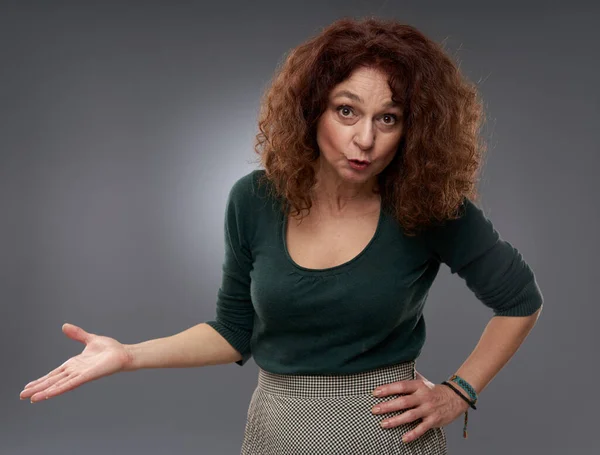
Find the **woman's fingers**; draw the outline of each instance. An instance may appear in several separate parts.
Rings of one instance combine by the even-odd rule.
[[[60,376],[65,370],[66,366],[62,365],[44,376],[27,384],[24,388],[23,392],[21,394],[22,397],[26,398],[30,395],[24,396],[24,392],[28,393],[35,388],[42,385],[45,382],[49,380],[53,380],[56,376]]]
[[[81,328],[75,325],[68,323],[62,325],[62,330],[65,335],[74,340],[86,344],[91,341],[92,335]],[[24,391],[31,387],[34,387],[57,374],[59,374],[64,371],[66,363],[53,370],[44,376],[37,379],[25,385]]]
[[[64,378],[67,366],[73,359],[69,359],[69,360],[50,372],[44,376],[37,379],[26,384],[23,390],[20,394],[20,399],[25,399],[31,397],[35,394],[48,389]],[[91,342],[94,336],[93,334],[87,332],[80,327],[66,322],[62,327],[63,333],[68,337],[76,341],[78,341],[86,345]]]
[[[435,427],[429,420],[425,418],[415,429],[409,432],[403,436],[403,441],[406,443],[414,440],[419,438],[425,434],[428,430]]]
[[[77,374],[64,377],[56,383],[47,389],[40,392],[36,393],[31,397],[31,401],[35,402],[51,398],[66,392],[72,390],[85,382],[84,376],[80,374]]]
[[[36,393],[49,388],[64,378],[69,375],[66,370],[54,375],[48,378],[44,381],[38,384],[31,387],[25,389],[20,395],[22,400],[23,399],[30,397]]]
[[[384,402],[379,403],[372,408],[372,412],[375,414],[383,414],[401,410],[406,409],[412,408],[419,405],[420,402],[418,398],[411,394],[403,396]]]
[[[423,381],[419,380],[403,380],[376,387],[374,392],[375,396],[379,397],[383,397],[388,395],[397,394],[401,394],[412,393],[419,389],[423,385]]]
[[[413,422],[418,419],[425,417],[426,413],[422,409],[422,407],[418,407],[407,411],[398,416],[391,417],[380,422],[380,425],[385,428],[391,428],[399,426],[403,424],[407,424]]]

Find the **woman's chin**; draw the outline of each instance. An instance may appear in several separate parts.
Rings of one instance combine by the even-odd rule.
[[[351,169],[343,169],[337,173],[343,180],[352,183],[363,183],[368,181],[372,177],[370,172],[364,170],[360,171],[355,170],[350,168]]]

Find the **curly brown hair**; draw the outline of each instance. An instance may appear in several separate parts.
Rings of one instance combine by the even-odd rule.
[[[378,185],[383,207],[393,215],[407,235],[414,235],[424,227],[458,217],[464,198],[475,200],[479,197],[476,185],[485,147],[479,133],[483,119],[483,110],[476,87],[464,78],[456,65],[440,46],[411,26],[393,20],[368,17],[361,19],[342,18],[324,28],[322,32],[291,50],[280,65],[263,96],[258,124],[259,130],[254,148],[265,171],[265,177],[276,195],[286,201],[295,217],[312,208],[311,189],[316,182],[314,163],[320,154],[316,140],[316,126],[319,118],[326,108],[330,91],[349,76],[358,67],[370,67],[382,70],[389,75],[389,84],[394,100],[403,107],[404,131],[393,160],[378,176]]]

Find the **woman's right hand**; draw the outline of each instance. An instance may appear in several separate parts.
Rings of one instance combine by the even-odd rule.
[[[87,382],[125,370],[131,362],[130,355],[124,345],[112,338],[89,333],[77,326],[67,323],[62,326],[63,333],[70,338],[82,342],[86,346],[82,353],[69,359],[63,364],[46,375],[27,384],[20,394],[21,399],[30,398],[32,403],[59,395],[74,389]]]

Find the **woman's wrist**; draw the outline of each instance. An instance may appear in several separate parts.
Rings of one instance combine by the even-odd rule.
[[[439,384],[446,390],[447,395],[455,408],[456,409],[460,410],[459,414],[467,411],[470,407],[469,403],[465,400],[471,400],[468,396],[457,387],[455,389],[459,390],[452,390],[450,387],[443,384]],[[458,394],[459,392],[465,399],[461,398]]]
[[[451,391],[448,391],[453,394],[455,399],[458,404],[459,408],[460,408],[462,413],[466,412],[470,407],[469,403]],[[466,395],[466,394],[459,390],[459,391],[463,396],[469,400],[471,399]]]
[[[136,349],[136,345],[134,344],[132,345],[123,345],[124,348],[127,355],[123,366],[122,371],[126,372],[129,371],[135,371],[140,368],[136,365],[136,354],[135,356]]]

